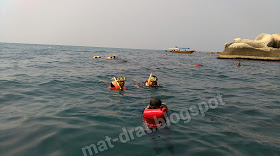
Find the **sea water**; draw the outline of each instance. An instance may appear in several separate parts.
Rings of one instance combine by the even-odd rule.
[[[53,156],[62,155],[73,156],[84,155],[83,148],[91,145],[97,148],[98,155],[156,155],[154,148],[154,138],[163,152],[161,155],[171,155],[166,146],[164,138],[168,137],[168,141],[174,148],[175,155],[230,155],[264,155],[275,156],[280,154],[280,62],[241,60],[241,67],[236,66],[237,60],[228,60],[216,59],[217,55],[204,52],[189,54],[179,54],[167,53],[161,50],[130,49],[72,46],[44,45],[16,44],[0,43],[0,156],[9,156],[17,155],[24,156],[38,155],[43,156]],[[157,97],[167,104],[172,113],[179,114],[183,110],[206,103],[221,94],[224,104],[206,110],[206,106],[202,107],[205,111],[204,116],[200,113],[192,116],[188,122],[182,119],[168,126],[168,136],[159,135],[153,138],[146,135],[138,137],[133,131],[134,139],[130,136],[128,140],[111,142],[111,145],[104,141],[106,137],[117,138],[124,137],[124,129],[131,130],[142,126],[142,117],[141,110],[149,104],[150,99]],[[104,82],[110,83],[112,77],[118,77],[125,76],[127,90],[118,92],[108,89]],[[158,77],[159,88],[136,88],[134,79],[143,83],[149,76],[151,72]],[[103,58],[113,55],[117,56],[118,60],[107,60]],[[100,59],[91,59],[97,55],[103,57]],[[204,66],[192,66],[199,63]],[[96,155],[93,149],[91,154]],[[86,155],[90,155],[87,150]]]

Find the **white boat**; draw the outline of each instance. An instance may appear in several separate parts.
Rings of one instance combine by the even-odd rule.
[[[168,50],[164,50],[167,52],[178,53],[192,53],[196,51],[194,50],[190,50],[190,48],[184,48],[175,46],[175,48],[169,48]]]
[[[168,48],[168,49],[164,51],[168,52],[172,52],[174,50],[178,50],[180,48]]]

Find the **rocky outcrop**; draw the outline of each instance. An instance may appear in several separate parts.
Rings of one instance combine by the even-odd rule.
[[[280,48],[280,34],[274,34],[272,35],[274,40],[273,48]]]
[[[279,60],[280,62],[280,34],[273,34],[273,35],[262,33],[253,40],[237,38],[231,43],[226,43],[224,44],[225,50],[217,57],[222,59],[225,58],[236,59],[234,58],[243,59],[241,58],[247,59],[251,59],[272,60]]]

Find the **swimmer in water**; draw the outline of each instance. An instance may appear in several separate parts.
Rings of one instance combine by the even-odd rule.
[[[139,84],[143,87],[159,87],[157,82],[158,80],[159,79],[155,76],[151,74],[153,73],[151,73],[149,78],[145,80],[147,81],[145,83],[141,83]],[[139,85],[135,85],[136,88],[140,88],[140,86]],[[133,80],[138,83],[140,83],[136,80]]]
[[[114,60],[118,58],[115,56],[111,56],[104,58],[107,59]]]
[[[112,77],[112,81],[109,86],[106,81],[101,80],[99,81],[103,81],[108,88],[114,90],[125,90],[127,89],[125,85],[125,77],[118,77],[116,80],[115,76],[113,79]]]
[[[125,86],[125,77],[118,77],[116,80],[115,76],[112,80],[113,80],[111,83],[110,87],[108,88],[111,88],[113,90],[126,90],[127,88]]]
[[[169,112],[171,111],[169,110],[166,103],[162,103],[160,99],[156,98],[152,98],[154,99],[150,100],[150,104],[145,108],[145,110],[150,109],[154,109],[163,108],[167,109],[165,110]]]
[[[110,57],[106,57],[105,59],[110,60],[116,60],[120,62],[123,62],[124,63],[128,61],[124,60],[117,59],[117,57],[115,56],[108,56]]]
[[[100,59],[102,57],[98,56],[93,56],[93,59]]]
[[[162,103],[160,99],[156,98],[154,98],[150,100],[150,104],[144,109],[143,114],[143,127],[147,134],[151,140],[153,145],[153,148],[157,155],[158,155],[162,154],[163,150],[162,149],[158,144],[159,139],[163,140],[166,146],[166,147],[173,156],[174,152],[174,147],[171,143],[169,137],[171,133],[170,129],[166,126],[166,122],[167,110],[168,112],[170,111],[167,106],[166,103]],[[156,122],[155,118],[156,119],[158,120]]]
[[[240,60],[237,64],[237,66],[241,66]]]
[[[152,75],[148,78],[150,79],[146,79],[145,86],[148,87],[158,87],[157,80],[158,82],[158,78],[156,76]]]

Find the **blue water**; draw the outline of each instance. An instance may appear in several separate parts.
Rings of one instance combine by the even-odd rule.
[[[237,60],[226,60],[216,59],[217,55],[204,52],[196,54],[176,54],[168,53],[168,56],[162,56],[165,52],[161,50],[147,50],[93,47],[42,45],[11,44],[0,43],[0,156],[28,156],[32,155],[51,156],[65,155],[70,156],[83,155],[82,148],[98,142],[108,136],[115,139],[123,132],[122,128],[131,129],[142,125],[142,117],[139,111],[147,106],[151,98],[157,97],[167,104],[173,113],[178,113],[183,109],[205,102],[219,94],[223,95],[222,99],[226,104],[207,111],[204,117],[200,115],[192,117],[189,123],[180,122],[169,127],[168,137],[170,144],[174,146],[175,155],[219,155],[223,156],[240,155],[264,155],[275,156],[280,155],[280,62],[270,62],[241,60],[242,67],[236,67]],[[113,143],[114,147],[97,154],[100,155],[156,155],[152,139],[147,136],[137,137],[125,143],[118,141]],[[103,81],[110,82],[110,78],[125,75],[127,90],[119,92],[108,90]],[[135,88],[133,79],[140,81],[145,81],[151,72],[159,78],[159,88],[152,89],[146,88]],[[165,146],[164,136],[156,138],[163,151],[163,155],[171,155]],[[91,58],[97,55],[102,57],[114,55],[127,62]],[[203,64],[205,66],[192,67],[197,63]]]

